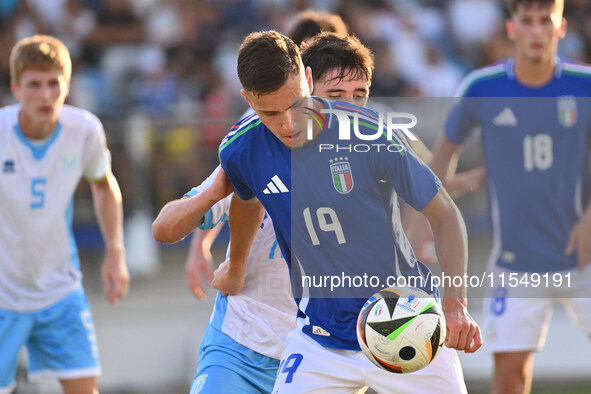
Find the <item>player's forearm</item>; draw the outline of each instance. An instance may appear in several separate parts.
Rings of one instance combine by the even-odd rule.
[[[107,254],[124,252],[123,233],[123,214],[121,193],[117,181],[113,175],[109,173],[106,178],[100,181],[91,183],[91,188],[96,216],[106,246]]]
[[[158,242],[167,243],[172,243],[177,242],[183,239],[201,224],[206,213],[217,201],[216,197],[212,196],[207,189],[202,192],[192,197],[187,197],[167,203],[162,209],[152,225],[153,236]]]
[[[229,272],[230,276],[240,276],[244,274],[251,245],[259,228],[264,216],[264,208],[257,199],[246,201],[242,200],[235,194],[232,199],[230,210],[230,232],[231,236],[230,251],[230,261]]]
[[[436,252],[443,274],[448,277],[465,277],[467,266],[467,239],[465,227],[463,220],[459,211],[449,196],[444,190],[440,190],[437,196],[423,211],[429,220],[433,232]],[[465,282],[462,280],[460,286],[453,287],[454,280],[444,282],[445,297],[458,298],[465,304],[466,292]]]
[[[409,140],[408,142],[410,146],[420,159],[424,161],[426,163],[428,163],[432,161],[433,156],[431,152],[424,143],[420,140]]]
[[[433,229],[436,253],[441,266],[442,272],[445,275],[452,278],[459,277],[463,278],[466,273],[467,263],[467,247],[466,234],[462,219],[458,217],[455,221],[450,215],[450,220],[443,223],[437,229]],[[452,298],[460,298],[465,299],[466,295],[466,288],[462,279],[462,285],[458,287],[445,287],[445,296]],[[450,282],[446,281],[446,286]]]
[[[460,147],[452,143],[444,137],[439,143],[431,160],[429,163],[431,169],[440,180],[444,183],[455,173],[457,165],[457,156],[456,151]]]

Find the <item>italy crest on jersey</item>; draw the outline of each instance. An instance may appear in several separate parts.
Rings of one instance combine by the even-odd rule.
[[[572,127],[576,123],[577,119],[577,105],[576,100],[574,96],[562,96],[557,98],[557,102],[558,118],[561,125],[565,127]]]
[[[350,164],[347,157],[342,157],[338,158],[330,159],[330,168],[334,187],[338,192],[342,194],[346,194],[350,192],[354,185]]]

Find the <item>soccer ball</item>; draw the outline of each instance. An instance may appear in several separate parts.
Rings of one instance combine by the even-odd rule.
[[[365,355],[377,366],[388,371],[396,373],[403,373],[414,372],[427,366],[440,351],[446,336],[446,325],[442,311],[434,297],[415,287],[395,287],[382,290],[372,296],[365,304],[359,314],[357,324],[357,338],[360,346]]]

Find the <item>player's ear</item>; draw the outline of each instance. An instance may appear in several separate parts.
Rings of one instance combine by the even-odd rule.
[[[508,19],[505,21],[505,25],[507,33],[509,38],[513,40],[515,39],[515,27],[513,22],[512,19]]]
[[[568,25],[566,18],[563,17],[561,20],[560,32],[559,37],[561,39],[565,37],[567,29],[567,25]]]
[[[11,80],[10,84],[10,88],[13,95],[17,101],[20,101],[20,92],[18,86],[15,82]]]
[[[308,84],[310,94],[312,94],[314,86],[313,87],[312,71],[310,67],[306,67],[305,71],[305,75],[307,86]]]
[[[254,109],[251,102],[247,92],[243,89],[241,89],[240,93],[247,102],[252,109],[254,110]]]
[[[66,94],[66,98],[69,95],[71,83],[71,80],[67,79],[69,80],[65,81]]]

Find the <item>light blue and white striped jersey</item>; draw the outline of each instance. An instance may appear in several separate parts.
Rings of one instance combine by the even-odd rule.
[[[446,137],[453,143],[461,144],[475,125],[480,127],[488,180],[491,216],[493,227],[493,243],[490,263],[516,271],[543,272],[571,269],[576,266],[576,253],[569,256],[564,254],[569,235],[575,223],[581,216],[589,195],[588,153],[591,124],[591,66],[574,64],[558,59],[553,78],[543,86],[534,88],[523,85],[515,78],[513,58],[509,60],[471,73],[459,87],[458,96],[463,98],[452,110],[445,128]]]
[[[292,295],[288,269],[276,239],[271,219],[266,215],[253,241],[247,262],[244,287],[238,295],[223,297],[219,290],[209,323],[242,345],[259,353],[275,359],[280,359],[288,333],[296,327],[296,316],[297,308]],[[232,194],[213,206],[206,214],[201,229],[210,229],[216,226],[219,222],[228,220],[229,211]],[[191,197],[206,189],[213,181],[220,167],[218,167],[201,185],[192,189],[185,195]]]
[[[73,208],[73,195],[82,177],[92,180],[101,180],[110,169],[110,154],[107,148],[103,127],[98,119],[89,112],[65,105],[59,115],[59,122],[54,132],[43,141],[33,141],[24,136],[18,124],[19,105],[0,108],[0,308],[15,311],[29,311],[41,309],[55,302],[79,286],[81,279],[78,254],[72,230]]]

